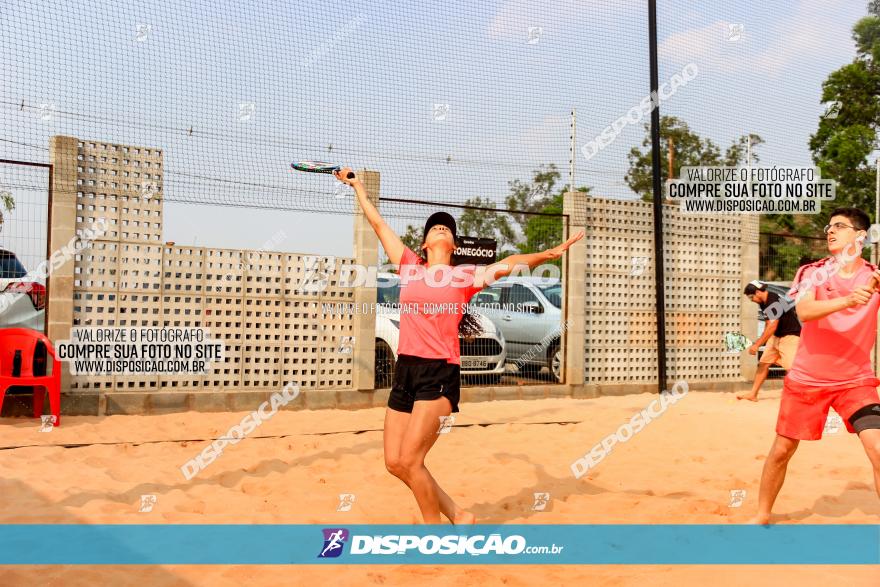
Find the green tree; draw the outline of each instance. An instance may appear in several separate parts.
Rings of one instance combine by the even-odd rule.
[[[826,113],[820,117],[816,133],[811,136],[809,145],[814,161],[821,171],[822,176],[837,181],[836,198],[830,205],[858,207],[872,215],[874,208],[875,172],[868,157],[877,147],[877,134],[880,124],[880,6],[876,0],[867,5],[870,15],[859,20],[852,29],[857,51],[854,61],[831,73],[823,84],[821,101],[827,104]],[[815,232],[826,222],[823,214],[810,218]]]
[[[667,161],[670,139],[673,147],[673,175],[678,178],[681,168],[687,166],[735,166],[747,163],[747,145],[750,137],[752,144],[752,163],[759,161],[755,147],[763,143],[763,139],[755,134],[740,137],[734,141],[722,157],[720,149],[711,139],[704,139],[690,129],[685,121],[673,116],[662,116],[660,120],[661,160],[661,180],[664,185],[668,177],[668,165]],[[629,169],[625,177],[627,184],[646,201],[651,201],[653,197],[652,143],[649,124],[645,124],[645,137],[642,142],[643,151],[634,146],[628,155]]]
[[[537,252],[560,244],[563,240],[563,195],[568,189],[568,185],[555,192],[556,184],[561,175],[553,163],[540,166],[535,170],[531,181],[513,180],[509,181],[510,193],[504,201],[508,209],[499,208],[495,201],[477,196],[465,201],[465,208],[457,222],[458,235],[495,239],[498,246],[497,258],[502,258],[512,254]],[[421,244],[422,229],[409,224],[401,239],[406,246],[417,252]],[[575,189],[587,195],[591,188],[582,186]],[[387,256],[383,262],[388,263]]]
[[[0,194],[0,230],[2,230],[3,225],[5,221],[4,212],[4,208],[6,213],[13,211],[15,207],[14,199],[11,194],[7,191],[2,191]]]
[[[531,215],[526,223],[524,234],[525,238],[518,248],[520,253],[528,253],[542,251],[555,246],[563,242],[563,201],[564,195],[568,189],[567,184],[556,195],[551,198],[540,211],[543,214],[552,214],[552,216],[540,215]],[[573,190],[588,195],[591,188],[583,186]],[[553,263],[560,264],[560,260],[556,259]]]
[[[826,104],[825,113],[819,117],[818,128],[808,141],[814,162],[819,168],[822,176],[836,181],[836,200],[824,204],[825,212],[834,207],[843,206],[858,207],[873,216],[875,192],[875,171],[868,157],[876,148],[877,131],[880,126],[880,65],[880,0],[874,0],[868,6],[869,16],[859,20],[852,28],[858,56],[852,62],[831,73],[823,84],[821,101]],[[827,220],[827,214],[805,215],[788,215],[761,216],[761,231],[810,237],[806,239],[761,235],[761,277],[768,279],[791,279],[797,266],[808,260],[814,260],[827,254],[823,241],[815,237],[822,237],[822,228]],[[870,255],[867,249],[862,255]]]
[[[516,233],[510,222],[510,218],[504,210],[496,210],[496,203],[488,199],[484,199],[478,196],[465,201],[465,206],[472,206],[464,210],[458,222],[458,234],[463,235],[484,238],[490,238],[496,240],[499,253],[510,250],[516,239]]]
[[[752,134],[742,136],[737,140],[726,150],[723,162],[724,166],[734,167],[742,164],[749,165],[749,151],[751,151],[750,164],[760,163],[760,159],[756,147],[764,143],[764,141],[758,134],[750,133]],[[751,150],[748,146],[751,139]]]
[[[405,234],[401,236],[401,240],[405,246],[409,248],[418,254],[420,250],[423,229],[412,225],[408,225]]]
[[[526,213],[513,212],[509,213],[525,233],[527,223],[531,217],[527,212],[539,212],[553,200],[553,189],[561,176],[555,164],[551,163],[546,165],[541,165],[534,171],[532,181],[526,182],[516,179],[509,182],[510,192],[506,199],[507,209]]]
[[[521,212],[510,212],[511,217],[516,221],[523,238],[516,245],[516,250],[505,254],[538,252],[557,245],[563,241],[563,196],[569,189],[568,183],[556,192],[556,186],[561,175],[554,163],[541,165],[534,171],[531,181],[513,180],[509,182],[510,193],[506,199],[506,203],[509,209]],[[591,188],[582,185],[574,190],[588,195]]]

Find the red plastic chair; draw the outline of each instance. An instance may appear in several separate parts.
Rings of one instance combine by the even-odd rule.
[[[34,410],[34,417],[38,418],[42,415],[46,391],[49,395],[50,411],[55,417],[54,426],[60,425],[60,390],[61,368],[52,344],[46,336],[35,330],[23,328],[1,328],[0,333],[0,410],[6,393],[11,386],[30,386],[34,388],[33,402]],[[48,357],[52,358],[51,375],[33,376],[34,355],[38,341],[45,345]],[[15,351],[21,351],[20,376],[13,376]]]

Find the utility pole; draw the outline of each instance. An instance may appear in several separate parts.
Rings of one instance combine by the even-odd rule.
[[[876,160],[875,176],[876,178],[875,189],[875,200],[874,223],[880,223],[880,156]],[[872,243],[872,255],[874,266],[880,265],[880,242],[876,243]],[[874,367],[875,373],[880,367],[880,355],[878,355],[878,342],[875,336],[874,353]]]
[[[661,178],[661,152],[659,104],[654,104],[651,114],[653,200],[653,217],[654,239],[656,317],[657,323],[657,344],[658,390],[661,394],[667,387],[665,313],[665,291],[663,237],[663,188]],[[657,96],[659,82],[657,18],[657,0],[649,0],[649,40],[650,84],[651,96]]]

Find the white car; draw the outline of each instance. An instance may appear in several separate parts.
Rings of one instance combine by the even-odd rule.
[[[44,284],[28,276],[25,268],[12,252],[4,249],[0,249],[0,328],[27,328],[43,332],[45,324],[46,289]]]
[[[543,367],[547,367],[552,378],[558,382],[562,381],[561,357],[562,305],[562,283],[557,279],[515,276],[500,279],[473,297],[471,303],[478,312],[492,320],[507,342],[508,360],[516,365],[521,372],[540,372]]]
[[[377,277],[378,284],[377,295],[375,364],[375,385],[377,389],[387,388],[391,386],[395,366],[397,362],[400,320],[399,303],[400,289],[399,276],[392,273],[379,273]],[[461,378],[470,378],[477,382],[497,385],[505,371],[506,351],[506,344],[503,336],[491,321],[482,316],[477,315],[482,327],[482,334],[474,339],[460,339]]]

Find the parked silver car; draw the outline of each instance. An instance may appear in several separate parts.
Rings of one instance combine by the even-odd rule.
[[[399,303],[400,289],[399,276],[391,273],[379,273],[378,278],[376,324],[375,371],[375,385],[377,389],[390,387],[398,354],[400,316]],[[505,370],[506,345],[503,337],[490,319],[479,316],[483,332],[480,336],[470,339],[460,338],[460,373],[464,383],[469,382],[498,385]]]
[[[45,315],[46,293],[45,285],[36,280],[29,277],[25,268],[12,251],[0,249],[0,328],[28,328],[42,332],[45,325]]]
[[[504,277],[477,294],[471,301],[476,311],[489,318],[503,335],[507,343],[507,362],[516,364],[520,371],[537,373],[545,366],[554,380],[562,382],[561,348],[562,316],[561,310],[563,290],[561,282],[557,279],[526,277]]]

